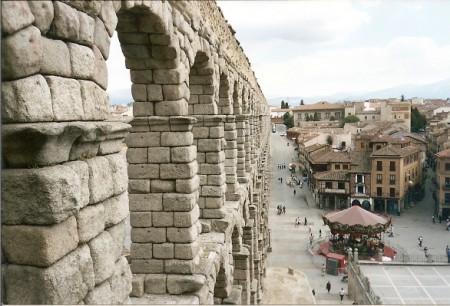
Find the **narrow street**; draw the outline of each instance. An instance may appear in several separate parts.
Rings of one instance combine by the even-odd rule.
[[[328,226],[324,226],[320,216],[322,211],[315,206],[311,193],[305,183],[301,189],[298,185],[288,186],[285,181],[290,175],[289,164],[297,160],[297,152],[292,142],[279,134],[285,130],[283,125],[277,125],[277,132],[271,135],[271,148],[273,168],[273,178],[272,198],[270,209],[269,225],[271,230],[271,240],[272,252],[268,255],[267,265],[268,275],[275,278],[275,271],[278,280],[276,284],[266,278],[265,294],[269,296],[265,301],[274,300],[273,296],[274,292],[298,295],[301,290],[303,295],[308,294],[311,302],[317,304],[340,304],[338,293],[342,286],[347,293],[347,283],[341,282],[342,275],[321,275],[321,266],[325,261],[325,257],[310,251],[309,242],[309,225],[314,236],[313,248],[326,238],[329,232]],[[436,255],[444,255],[446,245],[450,245],[450,231],[445,230],[445,220],[441,223],[436,219],[436,223],[432,223],[434,204],[432,197],[432,192],[436,188],[431,185],[431,177],[435,176],[431,169],[428,169],[428,178],[425,182],[425,195],[422,201],[413,207],[408,208],[401,216],[392,215],[394,227],[394,237],[385,236],[384,241],[398,252],[413,255],[423,255],[423,247],[427,246],[429,254]],[[296,286],[291,286],[292,282],[288,280],[294,276],[288,274],[288,268],[293,268],[297,277]],[[286,214],[277,215],[277,205],[286,205]],[[331,293],[327,293],[325,287],[327,281],[331,282]],[[294,220],[299,216],[302,224],[296,228]],[[423,246],[418,247],[418,236],[423,236]],[[354,302],[344,297],[344,304],[351,304]],[[285,275],[286,280],[280,282],[280,273]],[[285,164],[286,168],[278,170],[278,164]],[[320,228],[322,232],[322,240],[318,241]],[[308,226],[304,225],[305,216],[308,221]],[[315,298],[311,293],[313,288],[315,292]],[[282,184],[279,178],[283,178]],[[296,188],[296,194],[292,191]],[[297,176],[301,176],[298,172]]]

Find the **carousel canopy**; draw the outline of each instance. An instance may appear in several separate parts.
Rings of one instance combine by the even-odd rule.
[[[391,221],[386,218],[376,214],[370,212],[364,209],[357,205],[351,207],[341,211],[327,213],[324,217],[328,222],[335,223],[339,223],[343,225],[353,226],[354,225],[370,226],[381,225],[386,225]]]

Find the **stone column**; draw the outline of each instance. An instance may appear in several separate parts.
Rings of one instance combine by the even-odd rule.
[[[245,141],[246,137],[246,121],[247,115],[237,115],[236,118],[237,140],[237,175],[239,183],[248,183],[248,178],[246,175],[246,161],[245,163],[246,155]]]
[[[239,196],[237,193],[239,184],[237,178],[237,158],[238,154],[237,143],[236,117],[232,115],[227,115],[224,126],[224,137],[226,141],[225,152],[225,166],[226,180],[227,186],[226,199],[235,201],[239,200]]]
[[[200,214],[201,218],[208,219],[220,219],[225,216],[225,212],[223,208],[225,201],[225,195],[227,187],[226,182],[225,165],[224,167],[225,157],[224,122],[225,115],[200,115],[194,117],[198,120],[193,129],[193,133],[197,147],[197,160],[199,164],[200,192],[199,205],[201,210]]]
[[[182,294],[187,290],[191,293],[193,288],[202,286],[193,275],[195,271],[195,259],[199,251],[199,236],[201,229],[199,218],[198,194],[199,184],[196,146],[193,145],[194,139],[191,129],[196,120],[191,117],[137,117],[131,123],[133,127],[127,141],[128,146],[130,207],[131,215],[131,269],[135,276],[135,285],[145,288],[145,293],[158,294]],[[181,287],[180,283],[186,284]]]

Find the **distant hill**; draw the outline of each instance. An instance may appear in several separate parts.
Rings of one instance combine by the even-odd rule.
[[[445,99],[450,98],[450,78],[441,81],[429,84],[421,85],[407,84],[376,91],[361,93],[363,92],[355,93],[343,92],[330,95],[307,97],[283,97],[267,99],[269,104],[276,106],[280,105],[282,100],[286,102],[289,100],[290,106],[298,106],[302,98],[305,104],[315,103],[321,101],[333,102],[352,101],[362,101],[370,99],[374,99],[401,98],[401,94],[407,99],[418,97],[428,99]]]
[[[445,99],[450,98],[450,78],[441,81],[429,84],[421,85],[408,84],[371,92],[359,93],[355,93],[343,92],[330,95],[307,97],[281,97],[268,99],[268,103],[271,105],[278,106],[283,99],[286,103],[289,99],[290,106],[298,106],[302,98],[306,104],[315,103],[321,101],[335,102],[348,101],[360,101],[379,98],[381,99],[394,98],[400,98],[402,94],[407,99],[417,97],[433,99]],[[110,98],[110,105],[123,104],[125,105],[133,101],[131,93],[131,88],[127,89],[120,89],[108,91]]]

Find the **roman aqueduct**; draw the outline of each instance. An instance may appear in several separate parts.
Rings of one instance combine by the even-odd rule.
[[[2,1],[2,300],[8,304],[111,304],[134,303],[161,304],[165,302],[188,304],[259,304],[262,297],[262,280],[270,240],[268,227],[270,126],[269,108],[248,60],[216,3],[212,1],[78,1],[63,0],[59,1]],[[107,120],[109,99],[106,90],[108,82],[107,62],[111,38],[116,30],[132,83],[134,117],[130,124]],[[129,259],[123,253],[126,229],[125,222],[129,215],[131,226],[131,245]]]

